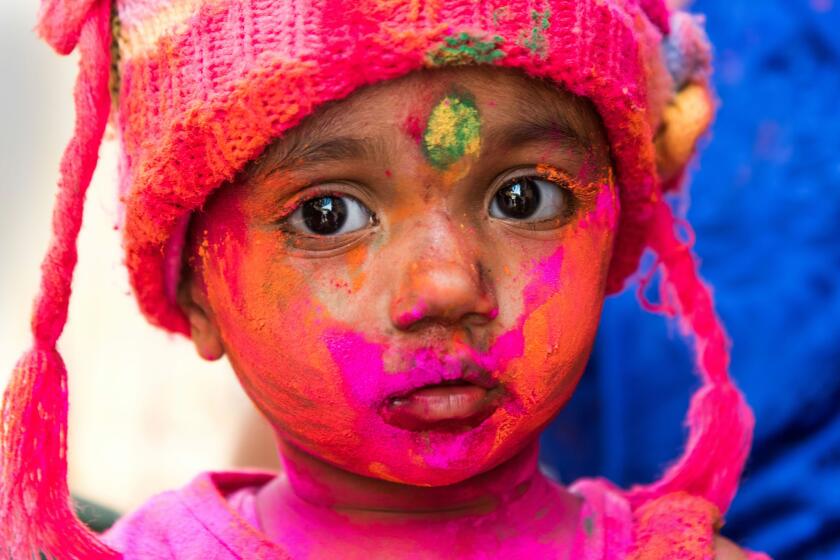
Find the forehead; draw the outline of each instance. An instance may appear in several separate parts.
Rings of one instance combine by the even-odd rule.
[[[379,144],[387,146],[390,134],[411,133],[412,122],[421,130],[435,106],[448,96],[462,96],[472,100],[480,112],[482,135],[488,137],[520,134],[524,138],[544,133],[586,150],[606,145],[605,135],[600,118],[589,100],[575,96],[553,83],[528,77],[516,70],[475,66],[418,71],[401,78],[376,84],[357,91],[347,98],[325,104],[271,145],[260,160],[300,162],[313,153],[312,147],[318,147],[317,157],[352,157],[357,154],[344,153],[353,143],[343,142],[346,138],[361,139],[372,145]]]
[[[379,83],[360,90],[346,99],[328,105],[312,116],[311,121],[298,129],[304,134],[308,128],[317,128],[319,121],[331,121],[334,125],[361,121],[374,122],[373,117],[428,110],[447,95],[461,95],[473,98],[487,118],[510,116],[515,118],[531,115],[544,115],[564,118],[583,136],[588,128],[599,128],[599,119],[590,102],[569,93],[560,87],[545,81],[528,77],[517,70],[490,67],[464,67],[418,71],[396,80]]]

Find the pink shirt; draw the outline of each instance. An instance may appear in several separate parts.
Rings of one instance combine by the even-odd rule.
[[[240,472],[206,472],[199,475],[183,488],[163,493],[152,498],[136,511],[120,519],[104,537],[106,544],[123,553],[125,559],[180,559],[222,560],[241,559],[285,559],[291,557],[280,546],[272,542],[261,532],[256,507],[256,492],[274,477],[273,473],[244,471]],[[641,521],[646,527],[639,528],[638,513],[634,514],[619,489],[602,480],[582,480],[569,489],[584,499],[570,557],[581,560],[618,560],[629,556],[649,558],[634,547],[634,539],[654,530],[660,550],[662,541],[658,534],[662,519],[656,512]],[[695,523],[705,541],[713,538],[715,520],[708,516],[696,515],[699,520],[709,517],[707,522]],[[670,558],[705,560],[709,556],[688,552],[688,554],[668,554]],[[677,497],[676,502],[697,506],[698,497],[681,500]],[[665,509],[669,511],[675,506],[668,502]],[[767,557],[756,555],[751,557],[756,560]],[[684,539],[686,535],[680,534],[676,539]]]

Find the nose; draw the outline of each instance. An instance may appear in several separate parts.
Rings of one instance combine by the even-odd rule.
[[[401,330],[414,330],[425,324],[441,324],[449,326],[461,324],[474,326],[491,322],[498,313],[498,305],[487,273],[479,259],[472,256],[458,242],[457,238],[460,234],[444,224],[442,230],[423,239],[414,239],[417,243],[409,250],[418,257],[409,260],[400,275],[391,298],[390,313],[392,325]]]

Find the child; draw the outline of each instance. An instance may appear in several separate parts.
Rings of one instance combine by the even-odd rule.
[[[32,322],[34,346],[20,361],[4,397],[0,539],[15,559],[39,550],[60,558],[743,558],[747,555],[716,535],[747,455],[753,423],[749,410],[727,376],[727,340],[663,193],[678,187],[697,140],[711,120],[707,44],[696,20],[655,0],[504,0],[155,1],[57,0],[43,3],[39,30],[60,53],[80,47],[76,133],[65,154],[50,247]],[[121,141],[126,262],[142,311],[155,325],[190,336],[200,356],[212,360],[227,356],[245,391],[274,428],[285,468],[281,474],[243,472],[203,473],[183,489],[159,495],[121,520],[101,541],[79,524],[69,509],[66,479],[66,372],[54,346],[65,321],[83,200],[111,106]],[[592,346],[604,295],[621,290],[646,248],[654,250],[661,273],[661,303],[645,305],[674,317],[693,338],[703,385],[692,400],[686,453],[656,482],[622,491],[603,480],[582,480],[566,488],[537,469],[537,435],[572,394]]]

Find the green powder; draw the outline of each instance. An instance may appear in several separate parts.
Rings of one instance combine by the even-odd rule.
[[[476,155],[480,149],[480,119],[478,110],[473,100],[457,94],[450,94],[440,101],[433,109],[428,119],[423,136],[423,151],[428,161],[437,168],[445,169],[466,155]]]
[[[444,44],[428,54],[428,59],[431,66],[449,66],[471,64],[489,64],[505,56],[504,52],[499,48],[504,39],[500,36],[495,36],[485,42],[479,37],[463,32],[448,37],[444,40]]]
[[[523,39],[522,44],[534,53],[542,56],[545,52],[545,32],[550,26],[550,21],[551,11],[549,7],[543,13],[535,10],[531,11],[531,16],[533,23],[530,36]]]

